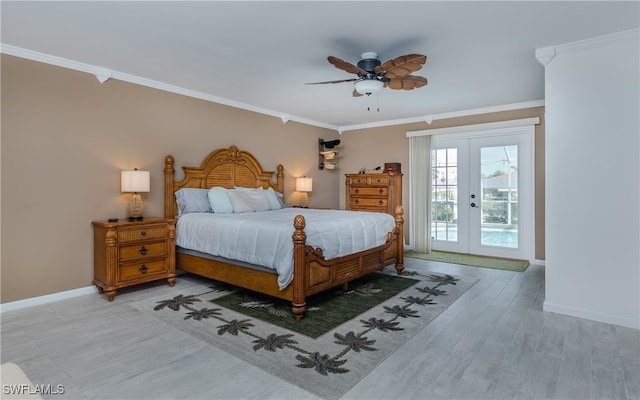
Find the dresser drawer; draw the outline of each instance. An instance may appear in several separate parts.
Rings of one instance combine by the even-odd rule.
[[[389,191],[388,187],[351,187],[350,190],[351,196],[355,197],[356,196],[377,196],[388,197]]]
[[[372,198],[356,197],[352,197],[351,200],[350,207],[354,209],[356,208],[360,208],[364,207],[369,208],[383,208],[386,210],[388,203],[388,198]]]
[[[390,182],[388,175],[378,174],[374,174],[374,176],[369,175],[355,176],[351,176],[347,178],[348,182],[346,183],[352,186],[366,186],[373,185],[388,186]]]
[[[165,274],[167,271],[167,265],[166,260],[162,259],[160,260],[148,261],[144,261],[133,264],[124,264],[119,267],[118,272],[119,274],[118,281],[125,281],[143,278],[157,274]]]
[[[118,241],[123,242],[152,239],[163,239],[167,237],[167,227],[165,223],[163,225],[139,227],[135,227],[129,228],[118,229]]]
[[[119,247],[119,260],[124,261],[142,258],[142,257],[151,258],[159,256],[164,256],[167,254],[166,241],[157,241],[159,242],[154,242],[123,246]]]
[[[383,185],[388,186],[390,181],[389,176],[380,174],[380,176],[370,176],[368,180],[368,184],[371,185]]]

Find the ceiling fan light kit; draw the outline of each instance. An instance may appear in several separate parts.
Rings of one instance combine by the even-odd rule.
[[[384,82],[376,79],[365,79],[356,81],[354,85],[357,92],[362,95],[369,95],[380,92],[384,86]]]

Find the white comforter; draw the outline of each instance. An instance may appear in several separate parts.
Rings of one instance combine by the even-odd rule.
[[[294,231],[293,222],[295,215],[300,214],[304,215],[306,222],[305,232],[307,236],[306,244],[323,250],[324,259],[331,259],[379,246],[385,243],[387,233],[395,227],[394,219],[390,214],[333,210],[322,210],[291,208],[285,208],[279,210],[233,214],[193,213],[179,217],[176,228],[176,244],[184,248],[275,269],[278,275],[278,283],[281,290],[287,287],[293,279],[293,244],[292,235]]]

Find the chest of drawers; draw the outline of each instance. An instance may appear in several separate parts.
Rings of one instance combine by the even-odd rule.
[[[395,216],[396,207],[402,205],[402,174],[375,173],[373,174],[346,174],[346,209],[356,211],[384,212]]]
[[[176,279],[175,262],[175,220],[158,218],[145,218],[145,220],[132,222],[124,221],[115,222],[103,221],[96,221],[92,222],[94,234],[94,283],[100,293],[105,293],[109,301],[113,300],[117,290],[124,287],[166,278],[170,286],[174,285]]]

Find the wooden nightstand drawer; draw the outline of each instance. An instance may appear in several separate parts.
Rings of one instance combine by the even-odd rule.
[[[166,225],[150,225],[152,226],[137,227],[126,229],[118,229],[118,241],[123,242],[153,239],[159,239],[166,238],[167,232]]]
[[[351,187],[351,195],[355,197],[356,196],[377,196],[388,197],[388,191],[389,193],[388,187]]]
[[[118,272],[118,281],[125,281],[144,278],[157,274],[166,274],[167,270],[165,259],[159,259],[161,260],[139,262],[134,264],[129,264],[121,265]]]
[[[119,260],[124,261],[142,258],[151,258],[159,256],[164,256],[167,254],[166,241],[161,241],[157,242],[145,243],[119,247]]]

